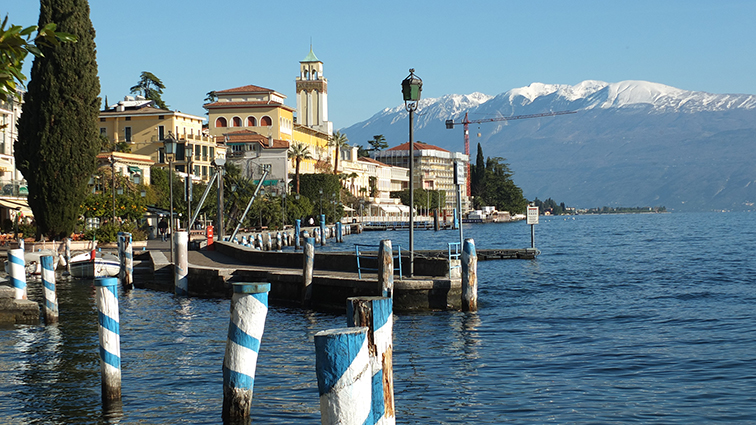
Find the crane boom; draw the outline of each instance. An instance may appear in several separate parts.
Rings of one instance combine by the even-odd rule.
[[[473,120],[468,120],[468,113],[465,113],[464,120],[455,123],[453,119],[446,120],[445,123],[447,129],[453,129],[455,125],[464,125],[464,140],[465,154],[468,155],[467,173],[466,186],[467,196],[471,196],[470,179],[470,160],[469,137],[469,124],[474,123],[478,123],[515,120],[571,114],[577,113],[575,111],[560,111],[556,112],[551,112],[535,114],[530,114],[505,117],[501,117]]]

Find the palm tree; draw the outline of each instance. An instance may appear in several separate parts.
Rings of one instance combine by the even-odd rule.
[[[302,143],[293,143],[288,151],[288,158],[293,159],[295,162],[295,164],[296,193],[300,194],[300,164],[302,160],[309,160],[313,158],[309,150],[308,146]]]
[[[331,138],[329,142],[329,146],[333,146],[335,149],[335,153],[334,174],[338,174],[338,164],[341,150],[349,146],[348,143],[349,142],[347,136],[337,131]]]

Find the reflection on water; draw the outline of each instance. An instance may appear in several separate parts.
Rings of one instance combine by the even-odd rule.
[[[574,220],[542,219],[535,238],[543,254],[535,261],[479,261],[479,312],[423,312],[394,317],[394,382],[398,423],[624,423],[749,423],[756,414],[752,391],[756,384],[753,354],[756,349],[756,286],[752,285],[756,269],[756,214],[669,214],[638,216],[578,217]],[[107,407],[101,404],[96,310],[91,282],[58,280],[60,322],[51,326],[17,326],[0,329],[0,424],[219,424],[222,399],[222,365],[229,319],[229,300],[179,298],[170,294],[137,289],[120,295],[123,402]],[[318,423],[320,416],[314,361],[314,334],[321,330],[346,326],[345,316],[271,305],[258,358],[252,409],[253,423]],[[465,227],[465,235],[476,238],[476,247],[528,247],[530,230],[523,224]],[[416,232],[418,248],[437,248],[455,232]],[[376,242],[379,238],[406,239],[406,232],[365,233],[348,237],[349,244]],[[29,299],[42,300],[41,282],[29,282]]]

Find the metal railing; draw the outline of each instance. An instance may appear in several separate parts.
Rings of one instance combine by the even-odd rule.
[[[357,263],[358,274],[358,278],[362,280],[362,271],[378,273],[378,268],[373,268],[363,267],[360,260],[371,259],[377,262],[380,261],[377,254],[379,249],[380,248],[373,245],[358,244],[354,244]],[[394,267],[394,271],[402,281],[401,249],[401,245],[397,245],[397,254],[392,257],[396,260],[395,263],[399,266]],[[370,248],[372,252],[377,253],[369,256],[365,255],[365,248]],[[362,247],[363,251],[360,251]]]
[[[452,260],[461,260],[461,250],[461,246],[459,242],[452,243],[448,243],[448,254],[449,272],[449,276],[452,277],[452,269],[461,268],[461,261],[455,266],[452,266]]]

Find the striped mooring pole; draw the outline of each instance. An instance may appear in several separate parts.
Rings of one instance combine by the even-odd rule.
[[[70,275],[71,268],[70,264],[71,256],[71,238],[66,238],[65,243],[65,252],[66,270],[69,275]]]
[[[175,294],[181,296],[188,296],[188,232],[184,231],[178,231],[174,239],[175,241],[175,247],[174,251],[176,256],[176,263],[174,266],[174,278]]]
[[[294,238],[294,242],[295,250],[299,250],[301,246],[301,219],[296,219],[295,222]]]
[[[23,300],[27,299],[27,289],[25,268],[24,249],[19,248],[9,250],[8,256],[9,272],[9,276],[13,287],[15,291],[14,299],[19,300]]]
[[[119,312],[117,290],[118,279],[114,277],[95,278],[96,303],[98,311],[98,328],[100,347],[100,361],[102,384],[102,402],[107,402],[121,399],[121,368]]]
[[[385,297],[353,297],[347,299],[347,326],[352,327],[368,326],[368,347],[372,377],[372,424],[396,424],[393,391],[393,365],[392,361],[393,341],[393,324],[392,299]]]
[[[343,242],[343,233],[342,224],[340,221],[336,223],[336,242],[339,243]]]
[[[471,238],[465,239],[462,251],[462,259],[461,263],[462,273],[462,292],[461,307],[462,311],[477,311],[477,258],[474,240]]]
[[[44,288],[45,308],[45,324],[51,324],[57,322],[59,317],[58,304],[56,290],[56,281],[53,260],[53,256],[42,256],[40,259],[42,271],[42,279]]]
[[[325,222],[325,214],[321,214],[320,217],[320,240],[321,246],[325,246],[326,244],[326,236],[325,227],[326,229]]]
[[[119,274],[123,288],[129,290],[133,288],[133,253],[132,234],[128,232],[119,232],[119,255],[121,267]]]
[[[227,343],[223,365],[223,403],[222,418],[224,423],[242,421],[247,420],[250,416],[250,408],[252,400],[254,381],[258,355],[268,309],[268,294],[271,287],[270,283],[240,283],[233,283],[233,293]]]
[[[368,347],[368,327],[354,327],[321,331],[314,335],[316,354],[316,372],[320,398],[321,424],[361,425],[372,423],[372,383]]]
[[[312,284],[314,264],[314,253],[315,239],[311,237],[307,237],[305,240],[303,254],[303,282],[301,300],[302,307],[309,307],[312,296]]]
[[[380,241],[378,257],[378,282],[381,288],[381,295],[384,297],[393,298],[394,276],[394,267],[392,247],[392,243],[390,239]]]

